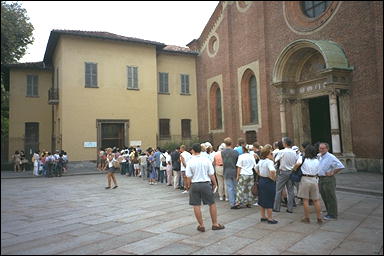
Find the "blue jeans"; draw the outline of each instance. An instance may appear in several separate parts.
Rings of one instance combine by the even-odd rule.
[[[157,177],[157,181],[160,182],[160,167],[154,167]]]
[[[225,178],[225,182],[227,187],[227,193],[229,198],[228,199],[231,206],[235,206],[236,204],[236,190],[237,182],[236,177],[232,177],[234,178]]]
[[[159,170],[159,177],[158,178],[159,182],[164,183],[165,174],[165,170]]]

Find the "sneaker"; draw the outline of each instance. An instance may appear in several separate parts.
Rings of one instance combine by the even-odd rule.
[[[263,222],[267,222],[269,220],[266,218],[261,218],[260,221]]]
[[[105,187],[105,189],[110,189],[112,187]]]
[[[330,215],[327,215],[322,218],[325,220],[336,220],[338,219]]]
[[[218,198],[221,200],[219,201],[223,201],[223,197]]]
[[[111,189],[115,189],[119,186],[116,185]]]
[[[271,211],[276,212],[280,212],[280,210],[276,210],[274,209]]]
[[[184,194],[189,193],[187,192],[189,191],[185,190],[181,193]]]
[[[256,206],[259,206],[257,202],[252,205]]]
[[[225,201],[229,201],[228,197],[227,199],[226,197]]]

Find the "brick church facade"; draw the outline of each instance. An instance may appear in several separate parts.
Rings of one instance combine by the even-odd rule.
[[[247,1],[220,1],[200,37],[190,42],[188,46],[199,53],[196,60],[198,107],[198,129],[201,140],[211,141],[216,147],[225,137],[230,136],[236,141],[238,137],[243,137],[250,143],[257,141],[261,144],[271,143],[285,136],[292,137],[296,146],[305,141],[324,141],[330,143],[331,151],[341,159],[349,170],[382,170],[383,162],[383,30],[383,7],[382,2],[353,1],[349,2],[335,1],[264,1],[257,2]]]

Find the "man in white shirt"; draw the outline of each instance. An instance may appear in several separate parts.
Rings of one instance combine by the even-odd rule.
[[[195,216],[199,224],[197,228],[198,231],[205,232],[205,229],[201,211],[201,202],[209,205],[211,218],[212,222],[212,230],[224,229],[224,225],[218,224],[217,219],[217,210],[212,189],[215,190],[217,186],[216,181],[214,174],[214,170],[212,164],[209,159],[200,155],[201,150],[201,146],[199,144],[195,144],[192,146],[193,156],[189,161],[186,168],[187,184],[187,188],[189,191],[189,204],[193,206]],[[213,185],[213,189],[211,186],[210,181]]]
[[[284,149],[279,152],[276,157],[275,162],[280,161],[280,165],[279,170],[280,172],[277,177],[276,188],[276,192],[274,205],[273,212],[280,212],[281,197],[281,193],[285,185],[287,188],[288,196],[287,213],[293,213],[294,196],[293,183],[290,178],[290,174],[292,173],[293,168],[297,161],[298,157],[295,151],[291,149],[292,144],[292,140],[285,136],[282,140],[284,147]]]
[[[181,169],[180,167],[181,172],[181,176],[183,180],[184,190],[185,191],[181,192],[185,194],[189,192],[188,191],[186,186],[186,182],[187,178],[185,174],[187,164],[191,157],[192,157],[190,153],[186,150],[186,146],[185,145],[181,145],[180,148],[180,153],[181,151],[180,157]]]

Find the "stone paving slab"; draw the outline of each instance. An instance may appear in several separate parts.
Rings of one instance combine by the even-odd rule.
[[[116,176],[120,188],[113,190],[105,190],[105,177],[101,175],[89,175],[85,176],[68,176],[57,179],[1,179],[1,254],[8,254],[141,254],[282,254],[286,255],[311,254],[382,254],[383,238],[383,198],[371,195],[363,195],[338,191],[339,217],[337,221],[328,222],[321,226],[317,224],[313,206],[311,210],[311,224],[300,223],[304,208],[300,205],[295,208],[293,214],[285,213],[286,208],[282,207],[281,212],[272,214],[279,222],[276,226],[260,222],[260,211],[259,207],[230,210],[227,202],[217,200],[218,221],[226,226],[225,230],[214,231],[210,230],[211,222],[208,206],[202,206],[202,212],[207,232],[202,233],[196,230],[197,223],[194,216],[192,207],[188,205],[188,195],[161,184],[150,186],[139,178]]]

